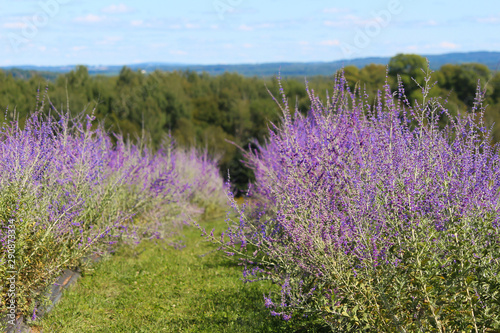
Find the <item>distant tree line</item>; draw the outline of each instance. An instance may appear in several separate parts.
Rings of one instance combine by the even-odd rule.
[[[110,130],[133,138],[141,134],[142,130],[150,136],[153,147],[157,147],[165,134],[171,133],[180,146],[195,146],[209,150],[210,154],[220,156],[220,171],[226,176],[229,169],[232,182],[243,192],[252,176],[251,172],[241,163],[242,155],[237,145],[246,149],[256,141],[263,143],[268,132],[269,122],[279,122],[280,110],[270,96],[269,91],[278,98],[279,86],[276,78],[245,77],[235,73],[227,73],[217,76],[211,76],[206,73],[198,74],[192,71],[154,72],[145,74],[124,66],[118,76],[90,76],[87,67],[79,66],[73,71],[60,75],[49,81],[34,72],[29,75],[16,75],[16,71],[7,73],[0,71],[0,108],[11,111],[15,109],[22,124],[28,113],[35,108],[38,88],[41,95],[47,87],[50,100],[56,108],[65,110],[68,104],[72,113],[95,110],[96,119],[102,120]],[[438,81],[431,91],[432,96],[441,96],[447,99],[446,107],[453,113],[471,109],[479,79],[484,87],[487,81],[487,119],[490,124],[494,124],[494,139],[500,142],[500,74],[491,72],[486,65],[472,64],[445,65],[433,73],[433,81]],[[421,69],[427,67],[426,60],[418,55],[400,54],[390,59],[389,67],[373,64],[360,68],[349,66],[344,68],[345,75],[352,90],[357,86],[366,90],[370,97],[369,102],[373,103],[378,89],[381,89],[386,79],[393,89],[397,89],[397,76],[399,75],[404,85],[408,99],[412,103],[421,96],[421,90],[413,79],[422,85],[424,74]],[[296,105],[300,112],[307,112],[310,103],[305,88],[305,78],[286,78],[282,83],[291,105]],[[309,87],[325,99],[327,90],[331,91],[334,72],[331,76],[317,76],[307,78]]]

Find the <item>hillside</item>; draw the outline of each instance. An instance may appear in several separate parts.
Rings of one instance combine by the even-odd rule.
[[[369,57],[365,58],[347,59],[329,62],[308,62],[304,63],[296,62],[283,62],[252,64],[227,64],[205,65],[155,62],[124,65],[134,70],[144,70],[147,72],[151,72],[155,70],[170,71],[179,70],[190,70],[198,72],[206,72],[212,75],[217,75],[222,74],[227,71],[234,72],[246,76],[275,76],[280,68],[283,76],[302,76],[331,75],[340,68],[351,65],[361,68],[371,63],[384,65],[388,64],[390,57]],[[478,63],[486,65],[492,70],[498,70],[500,62],[500,52],[496,52],[480,51],[481,52],[451,53],[436,55],[421,55],[428,58],[432,69],[438,69],[445,64]],[[16,69],[17,73],[20,69],[31,73],[34,71],[39,72],[43,72],[41,75],[49,79],[54,78],[49,72],[66,73],[75,69],[77,65],[65,66],[27,66],[5,67],[0,67],[1,69],[10,71]],[[100,66],[88,66],[89,75],[118,75],[123,66]]]

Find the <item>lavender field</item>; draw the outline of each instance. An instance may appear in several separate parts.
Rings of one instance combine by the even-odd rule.
[[[243,265],[243,282],[270,281],[275,287],[262,296],[262,306],[268,308],[268,315],[285,321],[318,320],[333,332],[496,332],[500,330],[500,238],[500,157],[497,145],[491,143],[491,130],[484,125],[484,87],[478,86],[473,110],[453,116],[444,106],[441,98],[429,97],[432,72],[428,69],[422,87],[422,99],[413,106],[408,102],[402,82],[394,92],[387,83],[370,105],[366,93],[357,86],[351,91],[342,72],[336,75],[326,101],[320,100],[312,89],[306,89],[312,105],[306,115],[291,109],[285,91],[281,88],[281,101],[272,96],[282,112],[281,123],[271,124],[266,142],[245,151],[245,162],[255,173],[256,179],[249,187],[244,205],[236,203],[230,179],[224,183],[215,159],[198,150],[180,148],[170,136],[164,136],[160,149],[153,151],[145,134],[135,143],[109,132],[87,112],[75,117],[54,107],[46,95],[39,99],[37,108],[22,126],[6,113],[1,133],[0,214],[1,264],[0,279],[9,282],[2,291],[2,313],[7,316],[7,324],[20,315],[35,324],[48,289],[65,268],[89,266],[86,257],[111,251],[118,245],[134,246],[144,240],[157,240],[179,247],[171,241],[182,232],[183,226],[194,225],[237,265]],[[203,215],[220,210],[227,210],[227,229],[220,236],[206,230]]]
[[[452,2],[431,0],[333,1],[234,0],[150,1],[123,0],[25,0],[0,3],[0,318],[0,333],[428,333],[500,333],[500,38],[500,8],[497,0]]]
[[[88,113],[74,118],[67,112],[59,112],[44,95],[37,108],[30,116],[22,128],[15,119],[9,121],[7,111],[0,136],[1,171],[0,176],[0,238],[2,243],[0,279],[4,284],[0,311],[8,320],[2,324],[13,325],[19,315],[35,320],[39,311],[43,309],[46,292],[66,267],[83,267],[89,263],[83,259],[93,254],[102,254],[113,250],[118,242],[133,245],[145,239],[159,239],[165,241],[172,239],[190,219],[203,213],[219,209],[225,202],[222,179],[214,161],[201,151],[179,149],[167,135],[160,150],[154,153],[149,149],[145,137],[136,144],[105,131]]]
[[[246,153],[246,163],[255,170],[256,180],[249,190],[252,203],[242,208],[233,201],[233,208],[238,217],[231,220],[223,238],[206,236],[244,264],[244,281],[270,280],[282,290],[263,296],[271,315],[287,320],[303,317],[319,317],[335,332],[498,332],[500,328],[500,229],[500,159],[498,146],[491,143],[491,130],[484,125],[484,87],[478,86],[473,109],[453,116],[444,108],[442,98],[428,98],[432,83],[429,69],[421,86],[423,98],[413,108],[408,101],[401,82],[397,91],[391,91],[387,84],[378,94],[374,106],[366,103],[368,96],[360,89],[350,90],[343,74],[337,75],[330,96],[323,102],[309,89],[311,107],[307,115],[291,111],[284,90],[279,104],[283,114],[281,124],[272,126],[266,144]]]

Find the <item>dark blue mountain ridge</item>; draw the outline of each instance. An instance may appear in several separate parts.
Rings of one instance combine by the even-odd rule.
[[[227,72],[235,72],[245,76],[275,76],[280,69],[282,76],[300,76],[331,75],[343,67],[351,65],[361,68],[370,64],[378,64],[385,65],[389,63],[390,57],[368,57],[364,58],[346,59],[329,62],[282,62],[247,64],[221,64],[207,65],[176,63],[148,62],[136,64],[114,65],[93,65],[87,66],[90,75],[117,75],[124,65],[135,71],[140,70],[146,73],[156,70],[168,71],[181,70],[189,70],[201,73],[206,72],[212,75],[218,75]],[[442,65],[447,64],[479,63],[487,66],[494,71],[500,68],[500,52],[488,51],[479,51],[477,52],[459,52],[436,55],[421,55],[429,60],[432,69],[439,69]],[[16,71],[17,76],[30,76],[28,72],[42,72],[48,76],[52,76],[56,73],[66,73],[75,69],[77,65],[55,66],[44,66],[22,65],[20,66],[9,66],[0,68],[7,72]]]

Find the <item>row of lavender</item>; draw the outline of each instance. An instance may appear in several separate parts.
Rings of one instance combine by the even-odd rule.
[[[90,254],[106,252],[118,241],[137,242],[145,238],[168,238],[175,234],[184,221],[206,208],[222,207],[226,200],[223,193],[223,182],[215,162],[202,153],[177,149],[171,140],[166,139],[160,150],[154,153],[148,148],[144,139],[135,145],[119,136],[109,134],[89,116],[70,117],[68,113],[59,113],[51,104],[51,110],[57,116],[43,115],[44,102],[27,120],[22,129],[16,121],[5,122],[0,132],[0,258],[1,303],[0,314],[11,317],[23,314],[27,317],[35,317],[46,291],[65,268],[83,265]]]
[[[245,264],[244,276],[247,281],[269,279],[280,286],[282,292],[265,295],[265,303],[272,313],[288,320],[293,317],[316,315],[334,331],[424,332],[495,331],[500,330],[500,159],[498,147],[491,144],[490,132],[484,125],[483,91],[479,87],[474,109],[457,116],[450,115],[442,105],[442,100],[427,97],[431,87],[429,71],[422,87],[423,100],[413,108],[407,100],[402,85],[395,93],[386,85],[374,106],[367,105],[367,96],[359,88],[351,92],[342,74],[336,78],[333,93],[325,105],[308,89],[311,105],[308,115],[291,114],[284,91],[282,104],[277,101],[283,112],[282,125],[272,127],[267,144],[246,155],[248,164],[256,171],[256,181],[250,195],[253,203],[241,208],[233,204],[240,217],[218,240],[229,254],[240,258]]]

